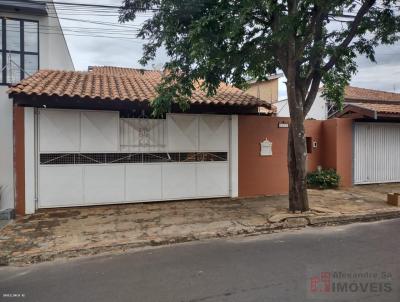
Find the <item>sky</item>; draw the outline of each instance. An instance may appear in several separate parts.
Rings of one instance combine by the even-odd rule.
[[[152,17],[150,13],[141,14],[136,21],[125,24],[118,23],[118,11],[106,9],[102,10],[86,8],[77,8],[60,5],[57,10],[76,70],[87,70],[88,66],[97,65],[106,65],[143,68],[138,62],[142,55],[143,41],[136,38],[136,32],[145,19]],[[358,72],[350,83],[354,86],[400,93],[400,43],[390,46],[381,46],[376,49],[376,57],[377,63],[373,63],[362,57],[357,58]],[[108,5],[119,5],[121,0],[63,0],[63,2]],[[155,60],[151,62],[147,69],[161,69],[164,62],[168,59],[164,51],[159,51]],[[285,79],[281,79],[279,85],[279,99],[286,98]]]

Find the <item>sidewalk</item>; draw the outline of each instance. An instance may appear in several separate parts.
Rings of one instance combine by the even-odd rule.
[[[386,192],[400,191],[400,184],[375,186],[360,186],[344,190],[309,190],[309,194],[311,210],[306,213],[292,214],[287,211],[287,196],[276,196],[241,199],[197,200],[169,202],[91,207],[47,210],[18,219],[0,230],[0,265],[19,265],[52,260],[56,258],[67,258],[129,249],[145,246],[167,244],[220,237],[271,232],[288,228],[298,228],[308,226],[344,223],[400,217],[400,208],[386,205]]]

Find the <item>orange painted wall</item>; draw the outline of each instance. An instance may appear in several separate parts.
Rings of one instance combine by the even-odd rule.
[[[312,141],[312,142],[317,144],[317,147],[313,147],[311,153],[308,153],[307,160],[307,170],[310,171],[314,171],[316,170],[318,165],[321,165],[321,161],[323,153],[322,146],[323,146],[322,141],[322,121],[312,120],[306,120],[305,123],[306,137],[311,137]]]
[[[287,150],[287,140],[288,128],[278,128],[278,122],[289,122],[290,118],[284,118],[260,116],[239,116],[239,196],[275,195],[288,193]],[[345,119],[335,119],[333,120],[323,121],[307,120],[305,124],[306,136],[312,138],[312,142],[316,142],[317,145],[307,157],[307,167],[308,171],[315,171],[320,164],[323,168],[335,168],[342,177],[342,186],[351,186],[352,180],[352,121]],[[272,156],[260,156],[260,143],[266,138],[272,142]]]
[[[322,131],[324,150],[324,155],[321,162],[322,166],[326,168],[332,168],[336,170],[341,177],[341,181],[340,185],[343,187],[347,187],[352,186],[352,158],[353,150],[352,152],[353,136],[353,121],[350,119],[332,119],[323,122]]]
[[[324,168],[330,168],[335,169],[337,164],[337,158],[336,154],[337,144],[337,123],[336,119],[325,120],[322,126],[322,141],[324,148],[324,154],[321,163]]]
[[[337,162],[336,169],[339,175],[341,175],[341,187],[349,187],[353,185],[353,121],[350,119],[343,118],[345,119],[337,119],[337,131],[336,136],[338,144],[337,145]]]
[[[13,117],[14,129],[14,157],[15,197],[15,205],[16,213],[20,215],[25,215],[25,155],[24,132],[24,107],[14,107]]]
[[[238,169],[239,177],[239,196],[269,195],[276,194],[285,194],[288,189],[287,161],[286,157],[287,147],[287,128],[278,128],[278,121],[288,122],[289,118],[281,118],[258,116],[239,116],[238,124],[239,146],[239,165]],[[273,156],[260,157],[260,143],[266,138],[273,143],[272,150]]]

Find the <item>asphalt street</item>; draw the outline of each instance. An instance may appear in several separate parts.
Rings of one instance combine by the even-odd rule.
[[[8,267],[0,267],[0,301],[42,301],[46,302],[81,301],[109,301],[168,302],[260,301],[400,301],[400,219],[377,222],[319,228],[308,228],[301,230],[256,236],[195,242],[141,250],[118,255],[98,256],[40,264],[22,268]]]

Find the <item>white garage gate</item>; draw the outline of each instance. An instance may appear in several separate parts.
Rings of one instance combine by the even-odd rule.
[[[400,124],[392,123],[355,123],[354,130],[354,184],[378,183],[391,182],[400,182]]]
[[[120,118],[119,112],[82,110],[70,110],[40,109],[38,120],[38,158],[37,208],[43,208],[92,205],[131,202],[218,197],[231,196],[231,182],[230,151],[231,147],[231,120],[229,116],[215,115],[171,114],[164,119]]]

